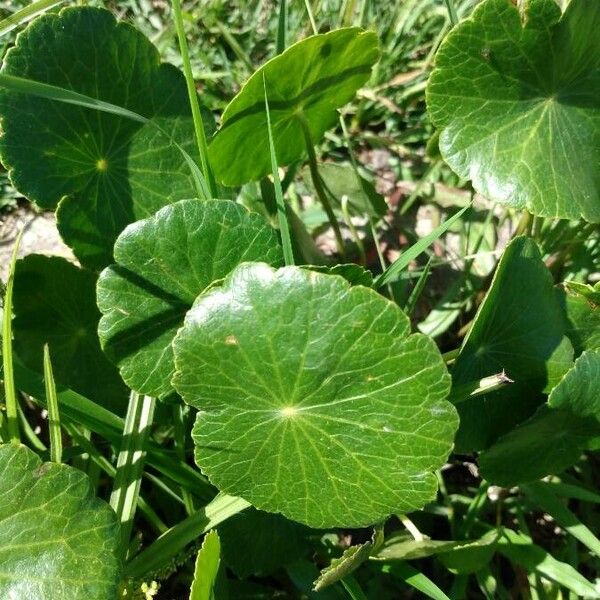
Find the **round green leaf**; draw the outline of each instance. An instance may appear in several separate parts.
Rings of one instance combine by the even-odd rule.
[[[52,463],[42,463],[38,456],[25,446],[7,445],[0,446],[0,597],[7,599],[64,600],[104,600],[117,597],[121,567],[119,555],[119,526],[115,514],[105,503],[94,497],[90,483],[82,472],[69,466]]]
[[[421,334],[410,335],[409,318],[394,304],[362,285],[353,287],[341,277],[326,275],[290,266],[277,271],[263,264],[244,264],[232,272],[221,287],[199,297],[174,341],[176,372],[173,384],[185,401],[200,410],[193,433],[197,463],[215,486],[226,492],[243,497],[260,509],[275,512],[313,527],[362,526],[376,522],[395,512],[407,512],[420,508],[434,496],[437,486],[433,471],[443,464],[451,449],[457,420],[454,408],[446,400],[450,380],[435,343]]]
[[[62,198],[58,216],[61,234],[85,266],[99,268],[111,262],[112,246],[119,232],[129,223],[148,216],[167,203],[196,195],[191,173],[173,139],[193,154],[194,141],[185,82],[181,73],[169,64],[161,64],[157,49],[138,31],[126,23],[118,23],[109,11],[88,7],[74,7],[38,18],[18,36],[16,46],[8,51],[2,69],[4,73],[58,86],[128,109],[152,120],[146,124],[116,115],[4,89],[0,90],[0,116],[4,133],[0,141],[0,154],[16,188],[43,208],[55,208]]]
[[[103,271],[98,282],[97,301],[103,315],[98,330],[104,351],[120,369],[122,377],[132,389],[144,394],[160,396],[172,390],[170,382],[174,370],[171,343],[187,312],[198,295],[214,282],[222,279],[238,264],[245,261],[263,260],[275,266],[283,264],[282,252],[276,233],[259,215],[253,214],[234,202],[221,200],[209,201],[185,200],[163,208],[154,216],[131,225],[119,236],[114,249],[116,263]]]
[[[357,28],[346,28],[310,37],[294,44],[255,72],[223,112],[221,128],[209,146],[209,156],[217,179],[226,185],[240,185],[252,180],[257,180],[271,172],[271,167],[265,108],[265,85],[267,91],[275,150],[279,164],[286,165],[304,156],[306,150],[299,116],[306,118],[313,142],[317,143],[325,132],[338,121],[337,109],[349,102],[359,88],[368,80],[373,66],[380,56],[376,34]]]
[[[428,108],[435,125],[441,129],[439,146],[444,158],[461,177],[471,179],[476,190],[488,198],[543,216],[600,221],[600,49],[598,33],[600,29],[600,3],[586,0],[571,0],[562,16],[555,0],[531,0],[521,9],[509,0],[485,0],[468,19],[452,30],[440,48],[427,90]]]
[[[565,292],[564,300],[567,318],[567,333],[574,347],[577,356],[585,350],[594,349],[600,349],[600,306],[595,295],[600,293],[600,282],[586,294],[572,288],[570,281],[569,286]]]
[[[576,361],[574,366],[551,392],[547,404],[541,407],[533,417],[503,437],[479,458],[481,471],[486,480],[500,485],[509,486],[536,480],[549,474],[559,473],[577,462],[590,440],[600,435],[600,351],[585,351]]]
[[[17,262],[14,286],[14,320],[13,324],[15,352],[26,365],[39,373],[43,373],[43,346],[48,342],[51,354],[54,374],[56,382],[77,392],[120,414],[127,402],[127,390],[116,369],[101,351],[97,330],[100,313],[96,305],[96,274],[79,268],[62,258],[37,255],[31,255]]]
[[[562,308],[553,286],[552,278],[534,241],[525,237],[517,237],[509,244],[500,260],[489,291],[477,314],[452,371],[454,387],[477,382],[485,377],[504,372],[513,382],[498,390],[477,396],[457,404],[460,417],[460,426],[456,440],[457,451],[466,453],[487,448],[501,436],[532,415],[544,400],[544,393],[572,366],[573,348],[564,334],[566,326]]]

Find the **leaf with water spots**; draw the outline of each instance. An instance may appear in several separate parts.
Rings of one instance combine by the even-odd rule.
[[[556,0],[533,0],[520,7],[510,0],[484,0],[469,18],[454,28],[441,45],[427,89],[428,108],[433,122],[441,131],[439,146],[444,159],[462,177],[472,180],[474,188],[489,199],[519,208],[526,208],[535,215],[575,219],[582,217],[591,222],[600,221],[600,3],[587,0],[571,0],[562,16]]]
[[[436,345],[422,334],[410,335],[410,321],[398,307],[369,288],[351,285],[342,278],[290,267],[275,270],[264,264],[246,264],[231,272],[221,287],[199,296],[174,341],[176,373],[172,383],[185,401],[199,410],[193,433],[197,463],[213,484],[225,492],[241,496],[260,509],[275,512],[314,527],[363,526],[378,522],[393,513],[417,510],[436,495],[437,483],[434,472],[448,458],[457,424],[456,410],[446,399],[450,380]]]

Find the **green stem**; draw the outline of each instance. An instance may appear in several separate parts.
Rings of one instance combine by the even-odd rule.
[[[278,26],[277,35],[276,54],[279,55],[285,50],[286,44],[287,13],[287,0],[280,0],[279,5]]]
[[[173,405],[174,438],[176,454],[181,461],[185,463],[185,444],[186,434],[184,420],[184,406],[178,403]],[[189,516],[195,512],[193,495],[185,487],[181,486],[180,488],[186,511]]]
[[[445,0],[445,2],[447,9],[450,21],[452,25],[452,26],[456,26],[458,23],[458,17],[456,9],[453,0]]]
[[[217,191],[213,173],[210,167],[208,156],[208,149],[204,127],[197,93],[193,76],[185,32],[180,0],[172,0],[172,5],[173,13],[179,44],[190,104],[194,124],[196,140],[198,147],[202,168],[203,174],[208,184],[210,192],[213,198],[217,196]]]
[[[131,392],[123,433],[122,442],[117,461],[117,469],[110,501],[110,505],[115,511],[121,523],[121,535],[122,541],[121,548],[126,552],[138,500],[141,481],[145,460],[145,446],[149,437],[155,405],[155,398]]]
[[[314,35],[317,35],[318,31],[318,30],[313,13],[310,3],[310,0],[303,0],[305,1],[305,5],[308,15],[312,30]]]
[[[175,525],[148,547],[130,561],[126,568],[126,574],[133,578],[141,578],[160,569],[166,564],[189,544],[203,534],[235,514],[240,512],[249,506],[248,502],[240,498],[226,495],[220,495],[198,512]]]
[[[283,196],[283,192],[279,175],[276,153],[272,132],[272,128],[267,94],[266,81],[263,73],[264,100],[267,124],[272,172],[274,189],[276,200],[278,220],[282,243],[284,258],[286,266],[295,265],[292,245],[291,241],[290,228],[287,216],[287,210]]]
[[[313,142],[310,132],[309,125],[303,112],[297,112],[296,116],[301,126],[304,136],[306,149],[308,154],[309,166],[311,177],[316,193],[324,208],[335,235],[338,253],[345,258],[345,250],[343,240],[338,222],[323,186],[318,169],[317,160]]]
[[[5,292],[3,311],[2,336],[2,350],[3,366],[4,388],[6,408],[7,426],[9,440],[13,443],[19,444],[20,438],[18,420],[18,404],[14,377],[12,345],[12,307],[14,280],[15,270],[17,255],[23,233],[22,229],[17,238],[13,249]]]
[[[48,409],[49,432],[50,444],[50,460],[59,464],[62,462],[62,435],[56,388],[48,344],[44,344],[44,377],[46,392],[46,401]]]

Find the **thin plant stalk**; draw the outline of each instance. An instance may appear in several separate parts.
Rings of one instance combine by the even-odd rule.
[[[314,16],[310,2],[310,0],[304,0],[306,9],[307,11],[312,30],[312,31],[315,36],[318,32],[318,30]]]
[[[279,0],[278,28],[277,32],[276,51],[277,55],[281,54],[286,48],[286,40],[287,18],[287,0]]]
[[[367,260],[363,242],[352,220],[348,207],[348,195],[343,195],[341,199],[341,207],[345,222],[349,229],[353,239],[358,249],[360,258],[360,263],[366,267]]]
[[[338,221],[324,189],[318,169],[317,160],[313,142],[308,123],[304,114],[300,112],[296,115],[303,132],[309,163],[309,168],[313,185],[317,195],[327,215],[329,221],[334,232],[338,253],[345,258],[345,248]]]
[[[445,2],[449,17],[449,19],[453,27],[457,25],[459,20],[457,12],[453,0],[445,0]]]
[[[177,33],[190,104],[194,124],[196,140],[200,157],[203,175],[208,184],[211,195],[214,199],[217,195],[216,185],[210,165],[208,157],[208,147],[197,93],[193,76],[186,37],[185,35],[181,4],[180,0],[172,0],[172,7],[175,25]]]
[[[263,73],[264,99],[268,133],[273,181],[275,193],[279,226],[282,242],[283,251],[285,263],[288,266],[295,264],[291,240],[290,230],[285,202],[278,170],[276,154],[272,132],[272,128],[267,93],[266,82]]]
[[[0,21],[0,36],[3,36],[21,25],[29,21],[44,12],[63,2],[65,0],[38,0],[17,11],[11,15]]]
[[[50,354],[48,344],[44,344],[44,377],[49,426],[50,450],[50,460],[59,464],[62,462],[62,436],[57,394]]]
[[[138,501],[140,487],[146,454],[145,447],[149,437],[155,406],[155,399],[149,396],[142,395],[131,391],[121,445],[117,461],[117,469],[112,493],[110,499],[110,505],[115,511],[121,523],[121,547],[126,553]]]
[[[22,229],[17,238],[13,250],[9,270],[4,299],[2,331],[2,350],[3,366],[4,388],[8,437],[11,442],[17,444],[20,442],[20,437],[18,421],[18,402],[14,377],[12,345],[12,306],[15,269],[18,251],[23,233]]]
[[[181,461],[185,461],[185,443],[186,435],[184,419],[184,406],[178,403],[173,405],[174,442],[177,455]],[[187,514],[190,515],[195,512],[193,494],[182,485],[180,489]]]

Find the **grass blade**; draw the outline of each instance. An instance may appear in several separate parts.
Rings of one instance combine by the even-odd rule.
[[[600,540],[593,534],[591,530],[578,519],[576,515],[569,510],[558,497],[551,492],[544,484],[534,483],[522,486],[522,490],[527,497],[538,507],[548,514],[563,528],[570,534],[584,545],[597,556],[600,556]]]
[[[59,464],[62,462],[62,436],[58,404],[58,400],[48,344],[44,344],[44,377],[46,392],[46,400],[48,413],[50,446],[50,460]]]
[[[286,44],[287,13],[287,0],[279,0],[278,26],[277,35],[276,50],[276,54],[281,54],[285,50]]]
[[[450,600],[448,596],[434,583],[425,575],[405,562],[398,562],[393,565],[388,567],[389,572],[403,580],[405,583],[414,588],[433,600]]]
[[[431,270],[431,266],[433,258],[433,255],[428,261],[415,286],[409,297],[406,305],[404,309],[407,315],[411,315],[424,289]]]
[[[12,341],[12,304],[15,269],[18,251],[23,233],[22,229],[17,238],[14,246],[10,264],[4,298],[2,332],[2,351],[3,367],[4,389],[6,408],[7,429],[9,440],[14,443],[20,443],[20,438],[18,420],[18,407],[13,364]]]
[[[349,575],[341,580],[341,583],[351,600],[369,600],[356,580],[353,575]]]
[[[55,6],[62,3],[65,0],[38,0],[17,11],[8,17],[0,21],[0,36],[4,35],[22,24],[26,23],[33,18]]]
[[[440,237],[471,207],[471,202],[454,215],[412,246],[407,250],[379,276],[375,280],[374,287],[379,287],[397,280],[401,272],[418,256],[435,241]]]
[[[212,199],[217,196],[216,186],[213,174],[209,164],[208,153],[208,149],[198,96],[194,81],[184,27],[181,5],[180,0],[172,0],[172,7],[174,20],[177,33],[190,104],[194,124],[195,132],[204,178],[207,181]]]
[[[267,93],[266,82],[263,74],[264,97],[270,153],[274,187],[277,207],[277,213],[282,242],[285,263],[287,266],[294,265],[294,259],[291,241],[290,229],[287,217],[287,213],[281,183],[279,176],[276,154],[273,137]]]
[[[122,551],[126,554],[138,500],[146,452],[145,448],[150,432],[155,406],[155,398],[131,392],[123,433],[122,442],[117,461],[117,470],[110,501],[110,505],[115,511],[121,523]]]
[[[167,563],[189,544],[200,536],[235,514],[239,513],[250,505],[247,501],[237,497],[226,495],[219,495],[206,506],[170,529],[153,543],[130,561],[125,570],[127,575],[134,578],[141,578],[158,570]]]
[[[52,100],[92,109],[98,110],[134,120],[143,123],[148,122],[148,119],[130,110],[66,89],[56,86],[6,74],[0,72],[0,86],[13,91],[20,93],[28,94]]]

